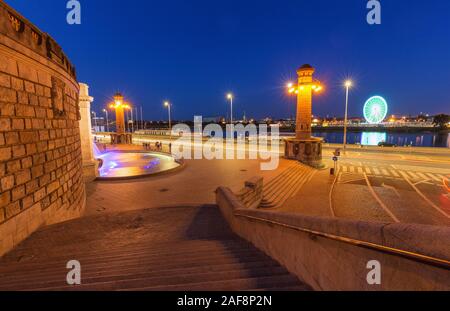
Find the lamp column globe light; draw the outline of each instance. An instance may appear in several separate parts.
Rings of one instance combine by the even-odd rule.
[[[314,79],[313,76],[315,70],[311,65],[305,64],[297,70],[298,78],[298,83],[287,83],[288,94],[297,96],[296,132],[296,137],[293,139],[286,139],[285,157],[289,159],[295,159],[305,164],[319,168],[323,167],[322,158],[322,139],[312,137],[312,104],[313,94],[319,93],[323,90],[323,86],[320,81]]]
[[[132,134],[126,133],[125,128],[125,110],[130,110],[131,108],[130,104],[129,104],[124,101],[124,97],[119,93],[114,94],[114,100],[109,106],[110,108],[115,110],[116,116],[116,133],[111,133],[111,140],[112,144],[132,144]]]
[[[349,89],[353,86],[353,82],[351,80],[347,80],[346,82],[345,80],[346,96],[345,112],[344,129],[344,141],[343,146],[344,144],[344,150],[346,149],[347,143],[347,136],[348,118],[348,111],[349,93]]]

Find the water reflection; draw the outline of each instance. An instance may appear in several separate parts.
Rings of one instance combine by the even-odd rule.
[[[362,132],[361,145],[372,146],[377,146],[380,144],[378,143],[386,142],[387,137],[387,133],[368,132],[364,132],[363,134]]]
[[[430,132],[418,133],[398,133],[376,132],[348,132],[348,144],[355,144],[370,145],[377,146],[381,141],[399,146],[408,146],[431,147],[445,147],[450,148],[450,133],[434,133]],[[343,143],[343,132],[314,132],[314,136],[324,138],[326,142],[341,144]]]

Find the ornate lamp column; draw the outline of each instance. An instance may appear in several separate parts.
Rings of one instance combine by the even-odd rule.
[[[109,107],[115,110],[116,116],[116,133],[111,134],[111,144],[132,144],[132,134],[125,132],[125,117],[124,113],[126,109],[130,109],[130,105],[124,101],[124,97],[120,93],[116,93],[114,97],[114,102],[111,103]]]
[[[286,146],[285,153],[286,158],[298,160],[303,163],[318,168],[323,167],[322,160],[322,139],[312,137],[312,131],[311,127],[312,121],[312,102],[313,94],[321,91],[323,87],[319,81],[313,79],[313,75],[315,70],[312,66],[305,64],[297,70],[298,78],[298,83],[292,83],[288,84],[288,88],[289,94],[296,95],[297,99],[296,135],[295,139],[285,139]]]
[[[83,162],[83,172],[86,182],[95,179],[98,175],[98,162],[95,160],[93,150],[93,138],[92,134],[91,111],[91,104],[95,99],[89,95],[89,86],[83,83],[79,83],[80,89],[79,98],[80,114],[81,118],[80,123],[80,132],[81,146]]]

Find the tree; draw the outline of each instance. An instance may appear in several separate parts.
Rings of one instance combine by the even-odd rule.
[[[434,126],[439,128],[441,129],[445,129],[448,125],[450,122],[450,117],[449,115],[441,114],[435,116],[433,122]]]

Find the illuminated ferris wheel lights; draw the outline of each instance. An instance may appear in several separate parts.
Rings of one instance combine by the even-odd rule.
[[[388,111],[388,106],[386,101],[383,97],[379,96],[373,96],[366,101],[364,108],[364,116],[366,120],[369,124],[379,124],[383,122],[387,115]]]

